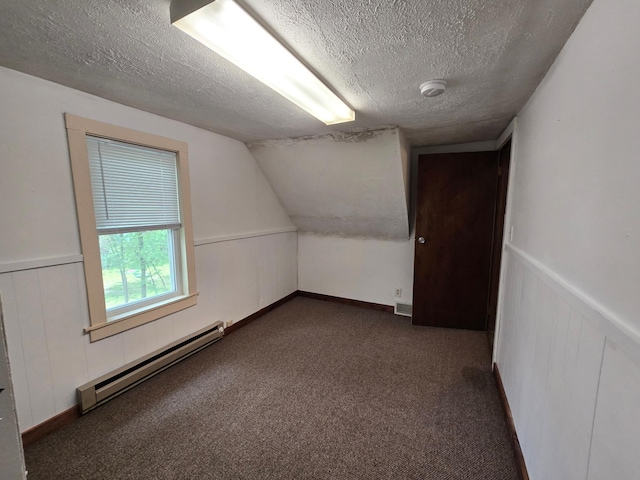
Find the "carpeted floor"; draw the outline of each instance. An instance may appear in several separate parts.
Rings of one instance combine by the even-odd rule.
[[[486,333],[410,326],[410,319],[355,307],[298,297],[274,311],[25,449],[29,479],[439,479],[518,479],[506,425],[490,367]]]

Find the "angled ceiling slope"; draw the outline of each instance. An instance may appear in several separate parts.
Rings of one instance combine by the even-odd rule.
[[[291,137],[386,125],[400,126],[413,146],[468,142],[495,139],[530,96],[592,0],[404,0],[296,0],[238,0],[257,15],[358,113],[355,124],[326,126],[169,23],[169,0],[4,0],[0,17],[0,65],[69,86],[92,94],[239,139],[244,142]],[[435,77],[449,80],[449,90],[444,96],[428,100],[421,98],[418,88],[421,83]]]
[[[259,142],[248,146],[282,204],[299,231],[342,236],[406,240],[409,235],[408,208],[408,146],[398,128],[384,128],[287,140]]]

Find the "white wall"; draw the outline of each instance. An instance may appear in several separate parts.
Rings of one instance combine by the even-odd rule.
[[[393,305],[395,288],[402,288],[402,299],[411,301],[413,277],[413,240],[409,238],[410,184],[410,148],[402,132],[397,127],[372,131],[338,133],[316,137],[263,142],[250,146],[252,153],[299,230],[298,275],[300,290],[389,305]]]
[[[514,227],[513,246],[509,246],[501,310],[497,358],[531,479],[636,479],[640,470],[640,413],[640,282],[640,138],[638,127],[640,112],[640,64],[637,57],[640,50],[640,3],[635,0],[595,0],[539,87],[520,114],[516,125],[511,223]]]
[[[236,321],[297,290],[297,235],[295,229],[245,145],[234,140],[0,67],[0,206],[0,291],[3,296],[8,344],[20,427],[23,431],[75,405],[75,387],[150,352],[217,320]],[[198,289],[200,293],[197,306],[101,341],[90,343],[81,329],[89,324],[66,136],[63,116],[65,112],[188,142]]]
[[[395,299],[394,294],[396,288],[402,288],[402,299],[411,302],[413,287],[413,239],[403,241],[327,236],[305,233],[298,233],[298,286],[299,290],[393,306]]]

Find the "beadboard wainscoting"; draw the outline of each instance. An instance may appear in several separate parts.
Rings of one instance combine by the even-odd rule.
[[[89,323],[82,262],[11,271],[0,274],[0,291],[3,301],[7,337],[20,431],[25,431],[76,405],[75,390],[77,386],[126,364],[216,321],[237,321],[273,303],[297,290],[297,235],[295,231],[202,244],[195,248],[197,283],[200,294],[196,306],[125,332],[93,343],[82,332]]]
[[[622,480],[635,478],[640,468],[640,458],[634,450],[640,439],[640,347],[635,334],[620,320],[599,307],[553,272],[514,246],[507,245],[506,264],[500,328],[497,349],[497,361],[530,477],[534,480],[598,480],[609,478]]]

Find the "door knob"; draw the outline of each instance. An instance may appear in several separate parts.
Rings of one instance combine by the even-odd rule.
[[[418,242],[421,244],[424,244],[425,242],[425,238],[421,236],[421,237],[418,238]]]

